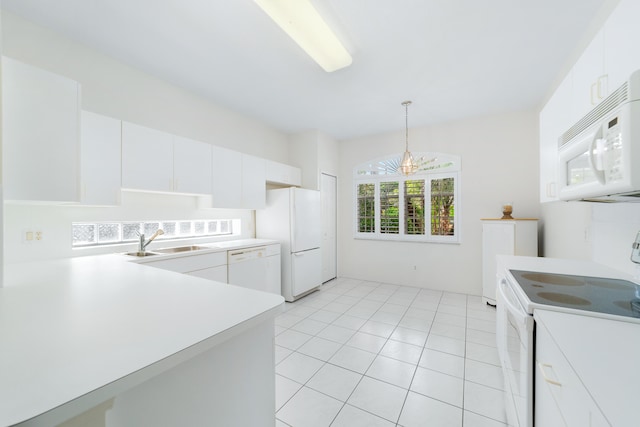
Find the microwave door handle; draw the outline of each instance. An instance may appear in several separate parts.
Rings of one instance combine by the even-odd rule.
[[[589,163],[591,168],[594,173],[594,175],[599,183],[603,185],[605,184],[605,178],[604,171],[597,168],[596,162],[594,158],[594,150],[598,141],[602,139],[602,128],[600,128],[598,132],[595,133],[591,142],[589,146]],[[599,157],[601,154],[599,151]]]

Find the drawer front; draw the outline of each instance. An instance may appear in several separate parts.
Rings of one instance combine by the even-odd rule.
[[[588,426],[593,427],[610,426],[606,419],[548,331],[541,322],[537,322],[536,343],[536,384],[545,384],[553,397],[567,426]],[[559,425],[563,425],[559,419]],[[538,391],[535,396],[538,398]],[[537,408],[543,410],[545,408]]]
[[[266,256],[268,256],[277,255],[281,253],[281,245],[279,244],[274,244],[266,246]]]
[[[226,265],[226,252],[219,252],[196,255],[192,255],[169,259],[150,262],[145,265],[181,273],[186,273],[199,270]]]
[[[227,277],[227,268],[226,264],[221,266],[208,268],[201,270],[193,271],[186,274],[188,275],[203,278],[209,280],[225,283],[228,283]]]

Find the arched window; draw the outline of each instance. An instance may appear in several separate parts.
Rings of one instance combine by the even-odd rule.
[[[354,200],[354,234],[356,238],[386,240],[399,240],[429,242],[460,243],[460,201],[459,192],[461,167],[459,156],[442,153],[413,153],[418,166],[414,174],[407,176],[402,175],[398,170],[401,160],[401,154],[376,159],[359,165],[354,168],[355,195]]]

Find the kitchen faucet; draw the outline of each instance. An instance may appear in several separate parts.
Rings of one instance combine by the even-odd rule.
[[[137,232],[139,239],[138,253],[140,253],[144,254],[147,246],[158,236],[164,234],[164,232],[162,229],[158,229],[146,242],[145,239],[145,234],[143,233]]]

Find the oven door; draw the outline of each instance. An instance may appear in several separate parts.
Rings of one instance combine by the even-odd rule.
[[[533,339],[534,321],[533,316],[527,313],[518,301],[517,297],[506,278],[501,278],[497,287],[497,347],[503,371],[505,390],[505,407],[508,424],[512,426],[527,427],[533,427]]]

